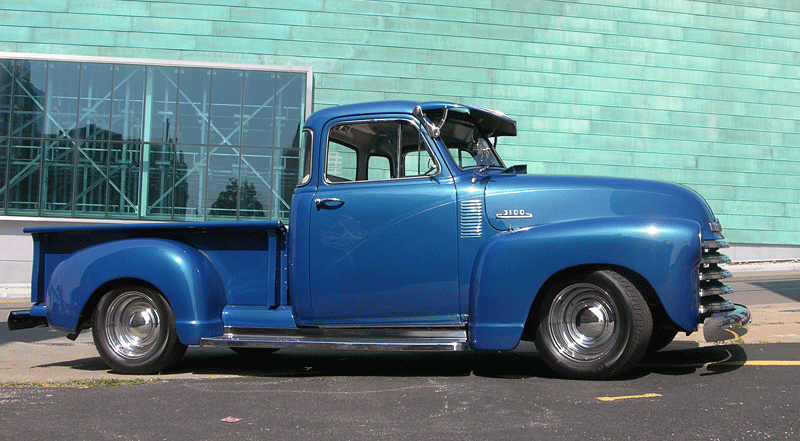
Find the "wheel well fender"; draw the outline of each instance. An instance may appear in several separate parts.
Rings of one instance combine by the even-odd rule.
[[[672,323],[685,330],[695,330],[699,303],[697,270],[701,252],[699,223],[690,220],[662,218],[614,217],[565,222],[500,233],[485,243],[478,252],[471,274],[469,332],[471,346],[477,349],[508,350],[517,346],[529,317],[545,306],[535,302],[541,292],[565,275],[597,269],[613,269],[629,277],[645,297],[656,315],[662,310]]]
[[[534,298],[523,330],[522,339],[527,340],[533,340],[537,325],[546,312],[544,302],[544,295],[538,295],[548,292],[563,281],[597,271],[609,270],[616,272],[624,277],[632,283],[644,298],[650,310],[653,320],[654,327],[669,329],[679,329],[667,313],[661,301],[647,279],[627,268],[615,265],[581,265],[561,270],[548,278]]]
[[[197,344],[202,336],[222,334],[222,310],[226,303],[224,289],[218,273],[212,262],[199,250],[183,243],[162,239],[125,239],[100,244],[83,249],[63,261],[54,269],[47,286],[46,306],[49,326],[59,330],[75,333],[90,326],[93,310],[102,295],[116,287],[124,285],[144,285],[160,291],[173,311],[180,341],[185,344]]]

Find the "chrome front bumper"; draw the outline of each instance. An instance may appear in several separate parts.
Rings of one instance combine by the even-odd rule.
[[[747,327],[750,321],[751,315],[749,310],[746,306],[738,304],[733,304],[733,309],[726,311],[713,313],[703,321],[703,331],[704,337],[707,342],[714,342],[737,339],[747,333]]]

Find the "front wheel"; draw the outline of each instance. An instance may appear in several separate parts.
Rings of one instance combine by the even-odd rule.
[[[166,301],[159,292],[144,286],[134,286],[114,289],[103,296],[96,307],[94,315],[93,334],[95,345],[101,357],[114,371],[125,374],[149,374],[156,373],[179,361],[187,349],[178,339],[173,313]]]
[[[651,313],[642,295],[629,280],[618,273],[606,270],[572,277],[554,286],[544,294],[543,309],[540,315],[535,340],[536,347],[549,367],[564,377],[578,379],[603,379],[620,375],[638,363],[647,349],[653,327]]]

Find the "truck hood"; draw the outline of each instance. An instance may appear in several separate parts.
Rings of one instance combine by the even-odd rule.
[[[609,178],[585,177],[555,177],[499,174],[491,177],[485,186],[485,202],[486,212],[490,225],[497,230],[506,230],[572,220],[607,217],[622,217],[683,218],[700,223],[704,237],[714,236],[710,224],[717,221],[704,198],[688,188],[680,185],[655,181]]]

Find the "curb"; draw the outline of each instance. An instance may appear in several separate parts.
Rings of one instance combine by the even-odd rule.
[[[9,283],[0,283],[0,299],[17,300],[29,300],[31,296],[31,284]]]
[[[785,272],[800,271],[800,261],[769,261],[767,262],[753,262],[735,263],[720,265],[724,268],[732,272],[734,275],[739,274],[766,273],[779,272]]]

